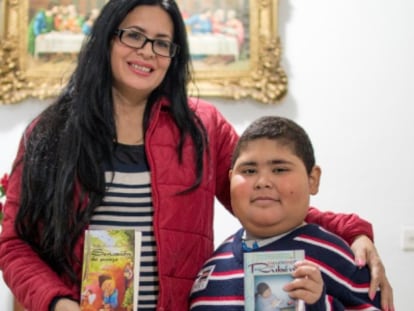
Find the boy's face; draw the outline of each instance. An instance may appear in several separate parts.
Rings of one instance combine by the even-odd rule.
[[[320,174],[320,168],[315,166],[309,176],[302,160],[293,153],[290,146],[281,144],[278,141],[262,138],[248,142],[244,147],[234,165],[233,169],[229,172],[232,206],[234,213],[248,233],[252,236],[258,238],[263,238],[281,234],[296,227],[302,223],[308,211],[310,195],[316,194],[318,190]]]

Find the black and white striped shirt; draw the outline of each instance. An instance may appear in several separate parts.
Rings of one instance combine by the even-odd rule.
[[[142,232],[142,244],[140,274],[138,306],[139,310],[146,311],[155,310],[157,301],[158,291],[158,274],[156,256],[156,245],[153,227],[153,210],[151,192],[151,183],[149,169],[146,159],[144,145],[128,145],[116,144],[113,162],[113,171],[106,170],[105,174],[106,186],[106,191],[104,199],[101,205],[96,208],[92,217],[90,225],[90,229],[134,229]]]

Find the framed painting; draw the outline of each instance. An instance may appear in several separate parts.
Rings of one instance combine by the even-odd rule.
[[[278,0],[177,0],[186,25],[194,73],[194,78],[189,87],[189,96],[218,97],[235,99],[250,98],[263,103],[274,103],[280,101],[287,92],[287,77],[281,66],[281,47],[278,31]],[[0,28],[0,36],[2,43],[0,47],[0,56],[3,61],[0,66],[0,104],[15,103],[30,97],[43,99],[57,96],[75,66],[77,55],[93,21],[107,0],[0,0],[0,13],[2,24]]]
[[[2,39],[4,34],[5,28],[5,0],[0,0],[0,40]]]

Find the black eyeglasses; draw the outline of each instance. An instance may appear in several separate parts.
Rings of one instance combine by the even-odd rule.
[[[150,39],[143,34],[132,29],[118,29],[115,33],[119,38],[122,43],[129,47],[139,49],[144,47],[148,41],[150,42],[152,47],[152,51],[156,54],[160,56],[172,58],[178,53],[180,47],[176,44],[167,40],[159,39]]]

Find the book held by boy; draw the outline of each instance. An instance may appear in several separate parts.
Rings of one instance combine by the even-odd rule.
[[[285,251],[248,252],[244,254],[244,265],[245,307],[245,311],[256,311],[273,310],[296,311],[305,310],[303,301],[300,301],[290,298],[287,293],[283,290],[283,286],[293,280],[291,273],[294,271],[294,263],[305,258],[304,250],[289,250]]]
[[[141,232],[133,230],[112,229],[110,230],[86,230],[85,237],[81,291],[81,311],[135,311],[137,310],[141,240]]]

